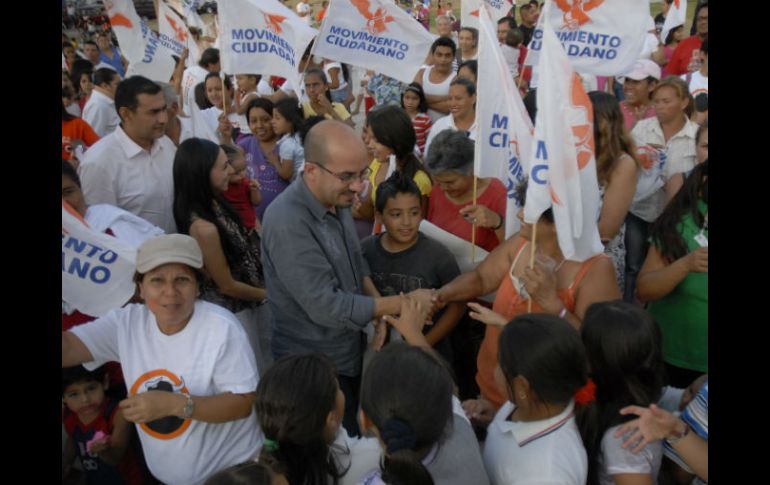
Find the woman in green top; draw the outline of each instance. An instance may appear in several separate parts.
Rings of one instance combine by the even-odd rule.
[[[650,302],[647,309],[655,317],[662,331],[664,356],[670,385],[682,388],[686,387],[701,374],[708,373],[708,159],[694,168],[681,189],[674,197],[651,228],[651,245],[637,282],[637,295],[642,302]]]

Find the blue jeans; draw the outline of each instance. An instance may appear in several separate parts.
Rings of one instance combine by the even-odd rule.
[[[628,212],[625,220],[626,224],[625,242],[626,250],[625,287],[623,298],[626,301],[632,303],[635,301],[635,295],[636,279],[645,259],[649,245],[648,241],[649,223],[638,217]]]

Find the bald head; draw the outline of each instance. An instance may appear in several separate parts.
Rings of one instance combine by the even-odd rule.
[[[334,160],[339,153],[345,152],[362,151],[364,159],[367,155],[366,148],[361,139],[351,127],[341,122],[334,120],[325,120],[318,123],[309,130],[304,143],[305,157],[306,160],[314,161],[325,165]]]

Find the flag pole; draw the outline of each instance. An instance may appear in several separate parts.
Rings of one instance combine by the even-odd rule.
[[[222,83],[223,101],[223,113],[226,118],[228,116],[227,109],[227,95],[226,91],[225,80],[226,75],[223,71],[222,73],[222,77],[220,78]]]
[[[476,238],[476,220],[474,217],[472,225],[471,250],[471,262],[475,264],[475,250],[476,246],[475,242]],[[477,186],[478,178],[474,173],[473,192],[473,198],[472,205],[475,206],[477,202]]]
[[[534,264],[536,244],[536,237],[537,221],[532,226],[532,231],[531,246],[529,268],[533,270]],[[528,313],[532,313],[532,296],[530,293],[528,300]]]

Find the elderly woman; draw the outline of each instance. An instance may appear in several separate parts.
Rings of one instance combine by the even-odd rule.
[[[433,297],[439,306],[447,302],[469,300],[496,291],[493,309],[489,310],[476,303],[470,303],[472,317],[485,322],[504,325],[513,318],[528,312],[528,300],[532,299],[531,312],[557,315],[579,329],[587,309],[592,303],[620,298],[612,260],[603,253],[582,262],[566,260],[559,247],[552,209],[547,209],[537,223],[537,242],[538,254],[533,268],[529,267],[529,250],[532,243],[533,226],[522,221],[521,230],[494,250],[472,271],[462,274],[440,289]],[[463,406],[470,419],[486,426],[506,399],[495,383],[495,369],[498,364],[498,340],[502,330],[500,326],[488,325],[478,356],[476,380],[481,391],[481,398],[464,402]],[[527,184],[522,184],[517,191],[518,205],[523,207]],[[518,215],[522,220],[523,210]]]
[[[62,334],[62,368],[85,363],[86,368],[93,369],[110,360],[120,361],[129,390],[129,397],[118,404],[127,420],[135,423],[149,468],[155,477],[167,484],[198,484],[220,469],[248,460],[257,453],[261,438],[252,406],[258,381],[256,365],[244,332],[232,313],[216,305],[197,299],[203,258],[198,244],[189,236],[176,234],[160,236],[149,240],[138,249],[135,278],[143,304],[131,304]]]
[[[497,178],[477,178],[477,202],[473,205],[473,186],[474,182],[473,167],[474,143],[463,131],[447,130],[436,136],[426,161],[426,165],[436,184],[430,196],[427,217],[431,223],[467,241],[472,241],[472,225],[476,224],[476,244],[490,252],[504,240],[504,226],[506,206],[506,189]]]

